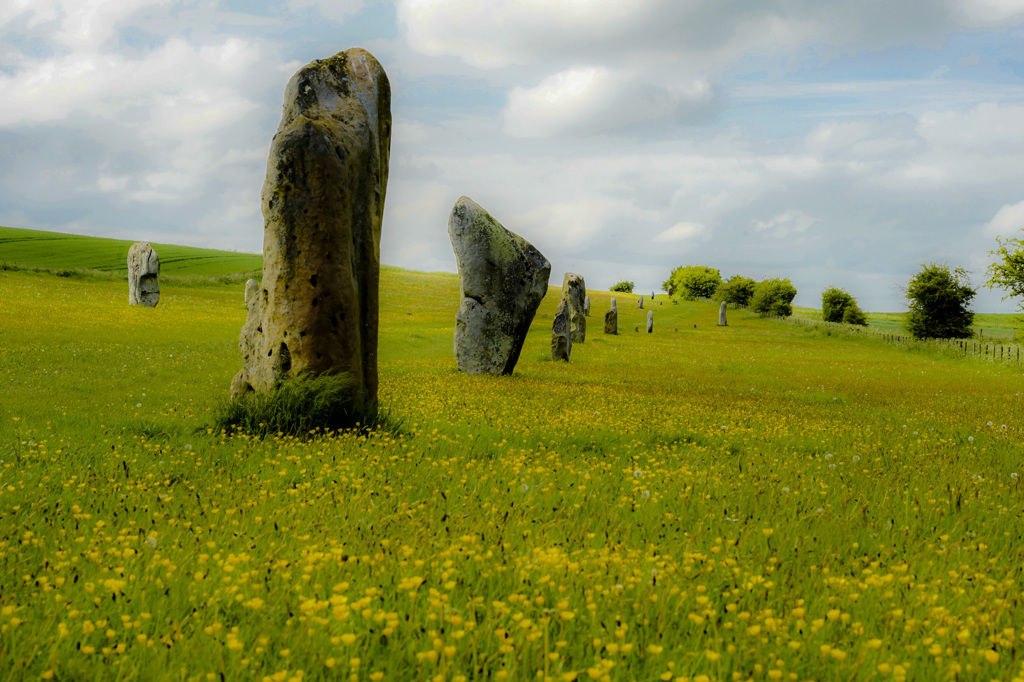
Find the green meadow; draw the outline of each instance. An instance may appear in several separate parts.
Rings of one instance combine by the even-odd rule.
[[[1024,680],[1022,378],[1019,367],[729,311],[729,326],[719,328],[717,304],[648,300],[640,311],[635,296],[618,294],[619,335],[601,333],[611,294],[593,290],[587,341],[574,346],[569,364],[550,361],[550,324],[561,291],[552,287],[541,306],[512,377],[460,375],[451,355],[458,277],[383,268],[381,280],[380,395],[396,429],[257,439],[210,428],[241,361],[237,340],[245,315],[242,286],[212,277],[164,282],[157,308],[128,307],[125,281],[20,269],[0,270],[0,668],[10,680],[688,680]],[[22,263],[42,268],[95,267],[84,257],[74,262]],[[654,333],[644,333],[647,310],[654,309]],[[3,242],[0,260],[19,262]]]
[[[74,271],[87,271],[94,275],[100,273],[127,275],[127,252],[133,241],[101,238],[53,232],[0,227],[0,262],[30,268],[57,271],[66,276]],[[160,257],[162,278],[169,276],[173,280],[188,277],[226,276],[257,271],[262,269],[262,255],[154,243],[153,247]]]

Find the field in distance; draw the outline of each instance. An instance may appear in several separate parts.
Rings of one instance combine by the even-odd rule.
[[[128,307],[124,282],[68,278],[32,271],[0,270],[0,654],[5,680],[506,680],[1011,680],[1024,677],[1024,613],[1020,601],[1024,544],[1022,369],[929,347],[886,344],[877,337],[764,319],[735,310],[719,328],[717,304],[647,299],[641,311],[634,295],[619,295],[619,335],[601,333],[611,294],[594,289],[586,343],[573,345],[571,363],[550,361],[550,331],[560,289],[548,289],[512,377],[467,376],[456,371],[452,348],[459,278],[387,268],[382,271],[379,361],[382,403],[401,424],[397,432],[257,440],[207,428],[241,362],[237,336],[246,316],[242,288],[209,279],[201,286],[165,285],[157,308]],[[654,310],[654,334],[644,333],[647,311]]]
[[[132,241],[5,227],[0,227],[0,263],[12,264],[25,268],[37,268],[49,270],[92,270],[113,273],[127,274],[127,254]],[[160,259],[161,275],[210,277],[252,272],[262,270],[262,255],[164,244],[152,243]]]

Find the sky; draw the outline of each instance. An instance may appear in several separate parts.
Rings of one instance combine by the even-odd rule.
[[[697,264],[718,268],[723,276],[788,277],[799,291],[795,304],[818,308],[823,289],[843,287],[869,312],[906,310],[903,288],[924,263],[939,262],[970,271],[977,312],[1012,312],[1019,302],[982,287],[996,236],[1024,238],[1024,0],[392,0],[0,0],[0,225],[254,252],[262,250],[261,187],[287,81],[301,65],[352,47],[366,48],[384,65],[392,87],[391,163],[381,242],[381,262],[420,271],[456,271],[447,229],[448,214],[460,195],[470,196],[509,229],[533,243],[552,262],[552,284],[559,285],[565,272],[581,273],[592,290],[632,279],[640,292],[657,291],[675,266]]]

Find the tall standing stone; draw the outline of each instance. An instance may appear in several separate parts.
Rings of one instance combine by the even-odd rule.
[[[613,306],[605,313],[604,324],[604,334],[617,334],[617,310],[614,306],[614,299],[612,300]]]
[[[647,333],[653,333],[654,315],[653,310],[649,310],[647,314]]]
[[[466,196],[457,201],[450,214],[448,230],[455,254],[460,280],[460,306],[456,316],[454,351],[459,370],[466,373],[511,374],[517,362],[530,325],[542,299],[546,295],[551,265],[541,252],[523,238],[506,229],[485,210]]]
[[[569,361],[572,347],[571,318],[570,305],[566,298],[562,298],[559,302],[553,321],[551,347],[552,360],[558,360]]]
[[[159,257],[149,242],[136,242],[130,247],[127,258],[129,291],[129,304],[150,307],[155,307],[159,300]]]
[[[565,273],[562,288],[562,298],[566,301],[570,317],[570,330],[572,343],[584,343],[586,336],[585,301],[586,293],[584,278],[580,274],[570,273]]]
[[[727,304],[724,300],[720,305],[719,314],[719,326],[727,326],[727,319],[726,314]]]
[[[373,405],[377,400],[377,368],[379,245],[388,174],[391,127],[390,84],[382,67],[370,53],[356,47],[324,60],[316,60],[299,70],[286,86],[282,119],[271,145],[262,197],[264,223],[264,266],[259,293],[248,301],[248,318],[240,337],[244,367],[232,382],[232,396],[251,390],[266,392],[283,380],[302,373],[350,374],[353,398]]]
[[[639,309],[643,309],[643,296],[642,294],[638,300],[638,307]]]

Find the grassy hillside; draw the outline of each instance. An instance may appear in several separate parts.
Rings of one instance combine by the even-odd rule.
[[[258,440],[207,430],[241,360],[236,340],[245,315],[241,286],[167,286],[156,309],[127,307],[122,283],[69,280],[35,272],[0,272],[0,468],[0,661],[7,679],[244,680],[702,680],[1010,680],[1024,675],[1024,611],[1020,607],[1024,489],[1020,488],[1023,402],[1020,369],[730,313],[729,327],[718,327],[715,304],[655,302],[639,311],[632,296],[619,295],[620,335],[600,333],[610,294],[594,291],[588,338],[565,364],[550,361],[550,326],[559,290],[545,297],[513,377],[465,376],[456,370],[451,348],[459,279],[387,268],[382,274],[380,369],[382,399],[402,425],[400,433]],[[654,307],[654,334],[634,331]]]
[[[0,263],[14,264],[21,267],[55,270],[86,269],[127,274],[126,258],[132,241],[111,239],[23,229],[0,227]],[[262,270],[262,255],[152,243],[160,258],[161,274],[175,276],[218,276]]]
[[[1017,314],[976,313],[974,323],[971,328],[980,339],[990,339],[996,342],[1005,342],[1015,339],[1020,325],[1021,316]],[[905,334],[903,323],[905,313],[876,313],[866,313],[869,327],[877,330],[895,334]],[[794,318],[811,321],[819,321],[823,318],[821,309],[797,307],[794,311]]]

